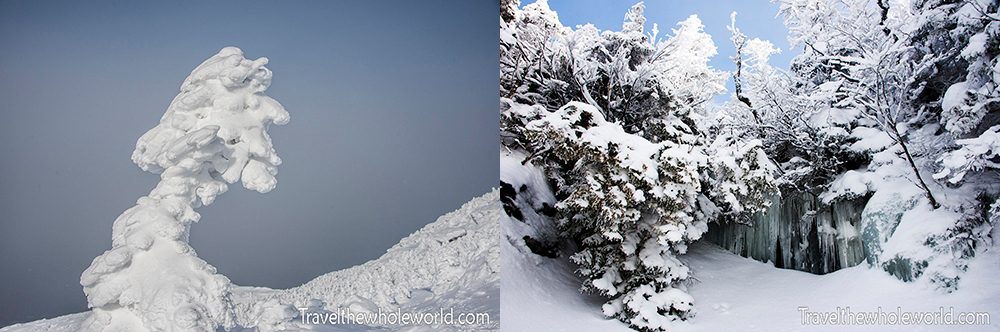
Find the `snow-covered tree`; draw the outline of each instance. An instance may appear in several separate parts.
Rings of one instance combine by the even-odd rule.
[[[215,331],[220,327],[230,329],[235,325],[229,278],[216,273],[216,269],[198,257],[188,243],[190,225],[201,217],[192,209],[211,203],[233,183],[240,180],[245,187],[265,194],[276,186],[276,166],[282,162],[275,153],[267,130],[270,124],[280,125],[289,122],[289,115],[277,101],[263,94],[270,84],[272,73],[266,67],[267,57],[249,61],[237,47],[226,47],[193,70],[157,125],[139,139],[131,159],[144,170],[160,174],[161,180],[148,196],[141,197],[136,206],[127,210],[113,222],[112,248],[96,258],[80,278],[93,313],[82,326],[82,331]]]
[[[826,1],[804,0],[781,0],[781,12],[790,30],[789,40],[795,45],[804,45],[804,54],[796,58],[793,70],[809,79],[818,87],[825,83],[832,92],[831,109],[857,119],[857,126],[877,128],[883,132],[901,149],[900,156],[908,165],[912,173],[911,179],[924,193],[933,206],[940,206],[921,174],[921,167],[915,159],[907,134],[909,125],[919,126],[919,110],[910,103],[914,73],[923,65],[923,60],[911,45],[901,26],[913,17],[907,10],[890,10],[889,1],[878,1],[876,9],[868,0],[844,0]]]
[[[523,104],[542,104],[552,112],[571,101],[582,101],[596,107],[608,121],[619,122],[628,133],[640,133],[648,139],[674,131],[654,120],[670,115],[661,113],[665,108],[684,114],[702,106],[715,95],[724,92],[724,74],[708,67],[707,60],[717,53],[710,37],[702,31],[701,21],[695,16],[683,21],[672,37],[657,42],[657,28],[646,34],[641,23],[646,21],[642,14],[644,6],[641,2],[628,11],[622,31],[601,31],[589,24],[574,30],[560,25],[557,14],[549,9],[544,0],[525,6],[523,10],[518,11],[513,23],[501,31],[501,84],[502,96]]]
[[[525,130],[530,140],[544,146],[555,162],[573,166],[558,177],[566,184],[560,188],[563,197],[557,205],[559,226],[580,243],[580,251],[571,257],[580,267],[580,272],[586,279],[583,288],[612,298],[604,307],[604,313],[640,329],[651,330],[666,329],[672,320],[689,318],[694,300],[685,293],[684,281],[689,275],[689,269],[676,259],[676,255],[686,252],[687,243],[699,239],[707,229],[707,221],[718,217],[719,209],[711,198],[717,197],[728,210],[753,212],[767,205],[766,195],[773,191],[772,167],[758,143],[711,162],[701,146],[666,140],[655,143],[640,136],[626,133],[621,126],[606,121],[594,106],[573,101],[554,113],[536,109],[540,117],[528,123]],[[708,170],[715,170],[716,178],[707,176]]]
[[[847,149],[855,140],[848,135],[850,121],[824,119],[818,121],[833,95],[830,83],[819,87],[793,72],[788,72],[771,66],[768,58],[779,51],[770,42],[746,36],[736,26],[736,12],[731,15],[732,22],[729,28],[737,54],[731,57],[737,68],[732,74],[736,88],[731,101],[725,103],[707,124],[714,138],[713,147],[736,146],[760,139],[769,159],[781,166],[777,182],[785,190],[820,193],[838,174],[867,163],[865,155]]]
[[[708,59],[716,53],[714,45],[695,15],[682,22],[671,37],[656,42],[657,26],[645,34],[642,2],[629,9],[621,31],[600,31],[591,25],[571,29],[558,25],[557,17],[541,0],[514,13],[511,26],[501,22],[501,48],[510,50],[501,61],[502,75],[502,103],[502,128],[507,146],[524,148],[532,154],[525,160],[545,164],[550,179],[557,185],[557,222],[565,235],[579,244],[577,253],[572,256],[585,280],[583,288],[610,297],[603,312],[641,330],[663,330],[675,320],[691,317],[694,301],[684,290],[689,270],[675,257],[707,230],[707,222],[729,212],[751,213],[768,205],[766,196],[774,190],[774,165],[767,159],[760,141],[717,148],[718,158],[709,159],[704,132],[699,131],[696,119],[704,116],[706,103],[716,94],[724,93],[724,74],[708,67]],[[526,44],[541,55],[536,62],[526,55]]]
[[[818,191],[824,202],[870,194],[886,184],[911,184],[922,190],[926,205],[941,209],[943,233],[895,240],[893,253],[874,259],[876,264],[907,281],[923,275],[944,289],[955,289],[964,260],[973,255],[978,243],[987,242],[979,228],[988,218],[984,217],[996,192],[981,183],[969,191],[985,194],[960,200],[950,196],[943,203],[931,190],[949,191],[922,176],[936,170],[935,179],[947,179],[951,188],[961,186],[963,177],[980,170],[995,168],[999,100],[996,93],[997,17],[998,2],[985,0],[947,1],[777,0],[790,32],[789,40],[804,51],[793,60],[787,75],[760,75],[753,70],[741,70],[736,78],[743,83],[741,94],[728,104],[723,115],[738,120],[759,119],[754,131],[741,131],[722,125],[717,139],[739,140],[762,137],[768,147],[790,146],[814,156],[848,156],[824,167],[808,157],[788,158],[773,150],[767,152],[782,168],[781,183]],[[792,137],[772,135],[785,122],[768,116],[771,107],[798,120]],[[746,38],[734,29],[734,43],[751,53]],[[976,176],[976,180],[994,183],[996,174]],[[880,225],[889,237],[896,225]],[[738,54],[735,58],[751,68],[755,65]],[[817,169],[827,169],[826,173],[801,176]]]

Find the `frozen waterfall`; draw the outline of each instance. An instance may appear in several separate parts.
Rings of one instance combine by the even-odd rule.
[[[766,262],[773,262],[776,267],[794,269],[818,274],[822,274],[857,265],[866,260],[864,245],[859,231],[862,213],[869,198],[864,196],[848,200],[836,201],[829,205],[822,204],[816,196],[806,192],[793,192],[771,197],[772,205],[763,213],[755,213],[752,217],[752,226],[735,223],[721,224],[711,223],[705,239],[739,255]]]

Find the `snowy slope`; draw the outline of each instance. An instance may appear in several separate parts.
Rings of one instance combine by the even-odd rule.
[[[996,283],[996,273],[1000,271],[1000,249],[980,253],[971,262],[958,290],[949,294],[934,290],[924,283],[905,283],[879,269],[871,269],[865,264],[823,275],[776,268],[771,264],[737,256],[711,244],[695,243],[681,259],[692,269],[695,282],[688,290],[695,300],[696,317],[674,326],[679,331],[836,331],[848,329],[875,331],[1000,331],[1000,283]],[[555,259],[543,257],[531,252],[520,238],[525,235],[538,235],[533,230],[551,227],[551,219],[526,209],[533,200],[548,201],[551,195],[540,168],[519,164],[525,155],[515,152],[501,152],[501,180],[517,188],[524,185],[538,197],[532,198],[517,196],[524,216],[523,222],[510,217],[502,219],[501,226],[507,239],[500,242],[503,292],[501,299],[501,310],[506,318],[500,326],[503,331],[631,331],[625,324],[603,317],[600,308],[605,299],[580,293],[581,280],[574,272],[576,267],[563,256]],[[891,325],[855,326],[803,325],[799,307],[807,307],[809,312],[832,312],[849,307],[852,312],[884,311],[938,312],[942,306],[947,314],[952,307],[955,312],[987,312],[994,316],[990,326]],[[1000,238],[1000,231],[994,230],[993,238]]]
[[[499,324],[500,276],[498,269],[500,250],[497,244],[499,219],[505,218],[499,199],[499,190],[495,191],[473,199],[457,210],[443,216],[407,237],[391,248],[380,258],[357,266],[323,275],[299,287],[286,290],[277,290],[260,287],[234,287],[232,296],[237,322],[241,327],[259,326],[261,330],[304,330],[327,331],[390,330],[421,331],[481,331],[496,330]],[[456,314],[462,312],[489,313],[490,323],[479,325],[386,325],[378,326],[302,324],[297,307],[308,307],[310,312],[334,311],[340,308],[350,308],[353,312],[382,310],[395,312],[397,308],[403,312],[435,312],[452,309]],[[86,312],[5,327],[1,332],[48,331],[75,331],[92,312]]]
[[[354,311],[375,311],[379,308],[415,312],[436,312],[441,308],[458,312],[484,312],[490,314],[491,323],[484,326],[463,326],[435,325],[417,326],[414,330],[442,331],[453,330],[495,330],[500,316],[498,305],[500,290],[498,267],[499,249],[496,244],[499,237],[498,218],[505,217],[499,203],[499,190],[490,193],[467,202],[458,210],[445,215],[402,240],[379,259],[357,266],[323,275],[303,285],[280,293],[280,301],[302,307],[309,305],[311,301],[318,300],[325,302],[324,309],[350,308]]]

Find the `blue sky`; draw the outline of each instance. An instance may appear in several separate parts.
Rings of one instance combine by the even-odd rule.
[[[116,217],[153,189],[159,177],[142,171],[129,160],[138,137],[156,125],[190,70],[226,46],[240,46],[247,58],[269,57],[274,76],[267,94],[283,104],[292,116],[290,124],[270,127],[276,152],[283,159],[275,191],[262,195],[234,185],[211,205],[198,209],[202,220],[192,226],[190,242],[198,254],[237,284],[284,288],[296,286],[324,273],[352,266],[376,258],[406,235],[498,185],[496,132],[499,119],[497,96],[498,73],[497,20],[500,5],[493,0],[399,1],[211,1],[207,2],[55,1],[0,1],[0,173],[0,325],[87,310],[79,276],[95,257],[111,247],[111,226]]]
[[[660,38],[672,35],[672,30],[677,28],[677,23],[686,19],[691,15],[697,15],[705,27],[704,31],[711,35],[719,53],[708,63],[714,68],[724,71],[733,71],[736,67],[729,57],[735,55],[735,48],[730,40],[731,34],[726,28],[730,23],[730,15],[734,10],[738,13],[736,26],[750,38],[758,38],[771,41],[775,46],[781,49],[781,53],[773,55],[770,60],[771,65],[785,70],[794,56],[802,52],[798,49],[791,50],[787,38],[787,31],[781,18],[776,16],[780,5],[766,0],[734,0],[662,1],[644,1],[646,22],[645,27],[647,32],[653,27],[653,23],[658,24]],[[602,30],[621,30],[626,12],[638,1],[628,0],[548,0],[549,7],[557,12],[561,23],[565,26],[574,27],[590,23]],[[716,102],[721,103],[730,99],[728,95],[716,97]],[[732,79],[728,79],[727,88],[731,93],[733,89]],[[522,1],[522,6],[535,1]]]

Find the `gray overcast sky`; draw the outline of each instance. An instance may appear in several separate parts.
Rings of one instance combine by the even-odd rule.
[[[248,58],[268,57],[275,77],[267,94],[282,103],[292,116],[290,124],[270,128],[275,148],[285,163],[279,166],[277,189],[263,196],[235,184],[213,204],[199,209],[202,219],[192,227],[191,243],[200,256],[237,284],[285,288],[299,285],[319,275],[375,259],[396,241],[498,185],[496,155],[498,59],[497,36],[498,2],[493,0],[418,1],[170,2],[104,1],[100,2],[0,1],[0,7],[0,194],[0,326],[87,310],[79,276],[94,258],[111,247],[111,226],[116,217],[155,187],[158,175],[143,172],[129,160],[138,137],[156,125],[189,71],[227,45],[241,47]]]

